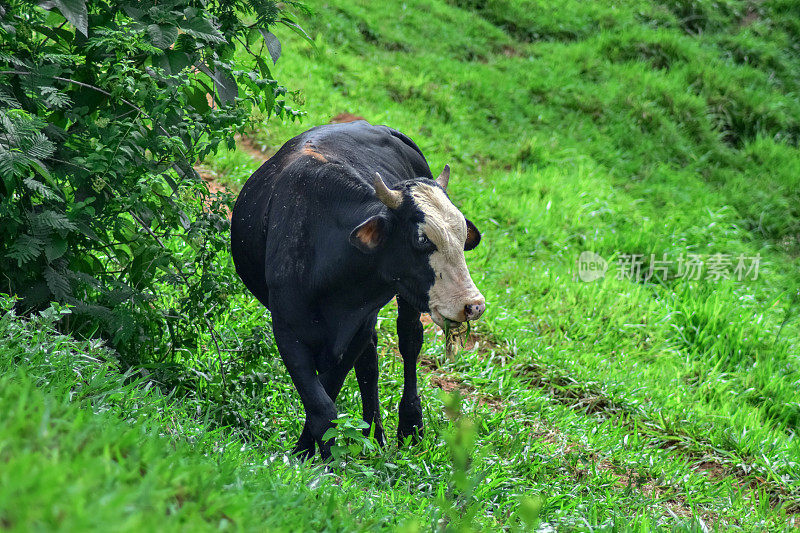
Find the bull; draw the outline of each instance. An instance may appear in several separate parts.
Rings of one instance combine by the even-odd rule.
[[[273,332],[279,353],[297,390],[306,413],[304,428],[292,452],[305,459],[314,456],[318,445],[322,458],[330,457],[332,440],[322,438],[337,416],[335,401],[349,371],[354,367],[363,405],[363,416],[381,445],[386,441],[379,407],[376,321],[379,310],[395,296],[398,304],[397,331],[405,384],[398,410],[398,439],[419,439],[423,430],[422,410],[417,385],[417,361],[424,337],[420,314],[426,311],[439,326],[478,319],[485,310],[485,299],[472,281],[463,254],[478,245],[481,236],[477,228],[452,204],[446,192],[450,172],[448,165],[435,180],[423,153],[409,137],[391,128],[359,121],[315,127],[291,139],[249,178],[236,200],[231,219],[232,255],[237,272],[248,289],[271,312]]]

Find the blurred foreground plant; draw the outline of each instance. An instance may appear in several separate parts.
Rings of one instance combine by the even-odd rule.
[[[452,463],[451,479],[446,494],[440,499],[439,506],[442,515],[439,520],[438,526],[441,531],[472,531],[475,517],[481,506],[473,494],[484,477],[472,471],[473,458],[477,431],[474,420],[462,414],[462,399],[459,391],[450,394],[442,393],[442,398],[446,415],[452,424],[452,430],[444,435]]]

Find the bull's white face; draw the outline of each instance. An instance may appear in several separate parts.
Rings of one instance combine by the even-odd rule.
[[[468,235],[468,227],[464,216],[452,203],[441,188],[423,183],[419,183],[412,187],[410,193],[416,206],[424,215],[424,220],[418,227],[418,238],[423,242],[427,239],[435,247],[428,259],[435,276],[435,280],[428,293],[428,301],[432,320],[443,327],[446,319],[458,322],[478,318],[485,307],[485,299],[472,280],[465,261],[464,250]]]
[[[485,309],[485,299],[472,281],[465,262],[464,251],[474,248],[480,240],[480,233],[450,201],[445,191],[449,177],[449,166],[436,181],[419,178],[402,183],[398,189],[389,189],[377,172],[374,181],[376,197],[389,209],[389,213],[374,215],[355,228],[349,236],[350,243],[364,253],[371,254],[383,250],[385,265],[380,269],[386,280],[396,284],[396,293],[421,311],[429,310],[433,321],[444,328],[447,321],[462,322],[479,318]]]

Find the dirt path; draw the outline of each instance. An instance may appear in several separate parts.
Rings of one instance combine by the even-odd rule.
[[[244,136],[237,138],[237,148],[249,154],[253,159],[262,163],[271,157],[276,151],[270,147],[263,144],[259,143],[250,137]]]

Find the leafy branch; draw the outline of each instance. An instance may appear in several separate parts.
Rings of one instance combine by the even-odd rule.
[[[294,21],[285,9],[299,7],[270,0],[210,0],[201,4],[188,0],[146,1],[50,0],[36,4],[17,0],[0,8],[0,247],[0,267],[4,289],[17,296],[17,310],[28,313],[46,308],[51,300],[73,305],[73,313],[63,327],[78,335],[102,335],[132,364],[143,362],[148,354],[174,354],[197,347],[196,323],[210,329],[219,356],[222,350],[211,325],[238,283],[227,256],[227,211],[232,201],[228,194],[211,194],[192,166],[222,146],[233,146],[235,133],[245,131],[253,113],[295,119],[300,115],[283,100],[287,91],[276,82],[254,44],[258,39],[277,62],[281,45],[269,27]],[[243,46],[258,67],[254,73],[237,60],[236,50]]]

